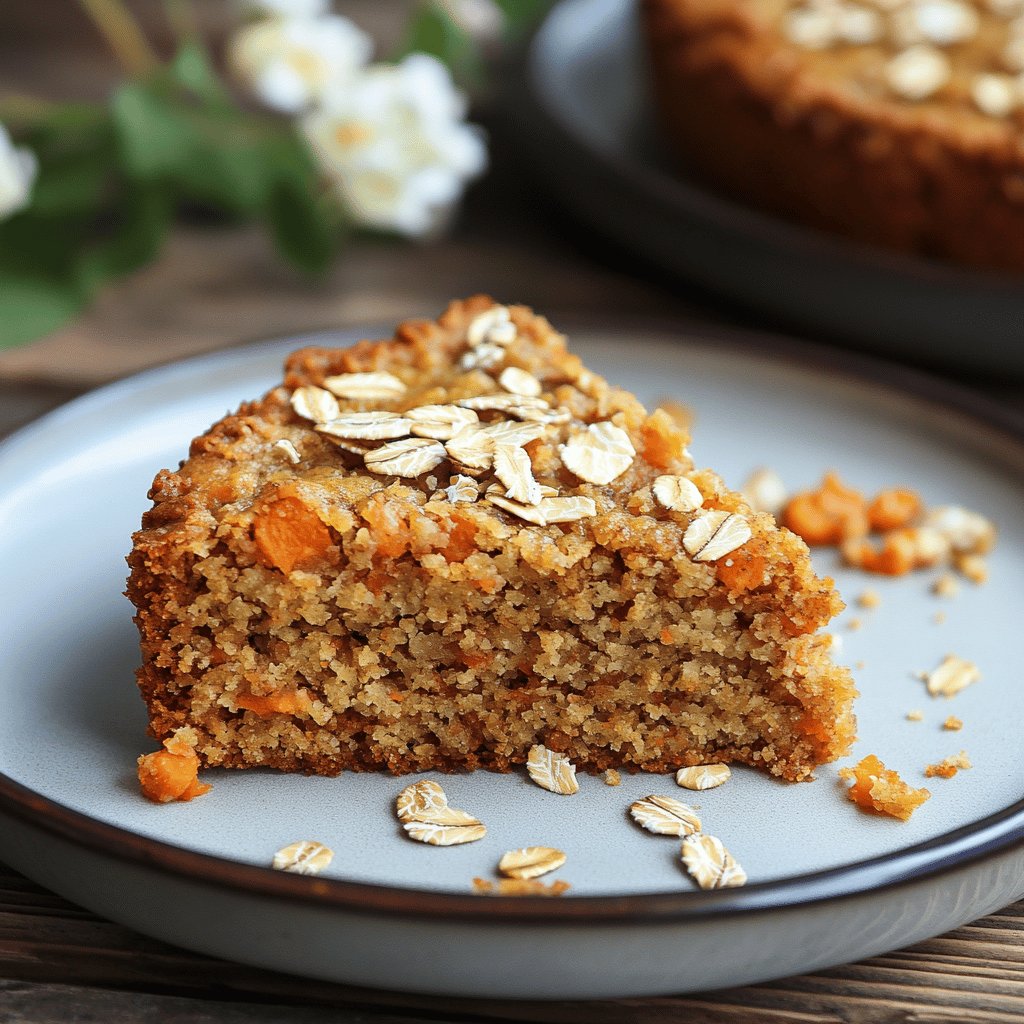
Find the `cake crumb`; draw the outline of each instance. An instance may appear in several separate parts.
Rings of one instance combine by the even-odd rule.
[[[853,784],[847,791],[847,797],[864,811],[892,817],[904,821],[909,820],[914,810],[930,798],[930,791],[924,788],[916,789],[904,782],[895,771],[888,769],[874,754],[868,754],[853,768],[839,769],[839,777],[846,780],[853,780]]]
[[[867,609],[873,609],[878,607],[881,603],[881,598],[877,591],[869,589],[862,592],[857,599],[857,602],[860,607]]]
[[[939,763],[927,765],[923,772],[927,778],[937,777],[948,779],[953,777],[962,769],[969,769],[973,766],[964,750],[958,754],[949,756]]]
[[[932,620],[934,624],[940,625],[944,624],[947,618],[945,611],[938,611],[932,616]]]
[[[656,407],[666,413],[672,420],[675,426],[684,431],[689,432],[695,420],[695,413],[692,408],[674,399],[668,398],[662,398],[657,402]]]
[[[919,709],[914,709],[906,712],[906,720],[917,722],[924,720],[924,712]]]
[[[982,585],[988,581],[988,570],[986,561],[980,555],[970,553],[966,554],[956,554],[954,563],[959,572],[976,585]]]
[[[212,786],[198,781],[199,758],[191,747],[180,736],[173,736],[164,741],[164,749],[140,756],[137,761],[137,774],[142,793],[149,800],[156,803],[187,802],[210,791]]]
[[[960,585],[956,578],[950,573],[944,573],[935,580],[932,585],[932,591],[936,596],[950,599],[956,596],[960,590]]]
[[[613,768],[609,768],[604,773],[604,781],[607,786],[615,787],[621,785],[621,775],[619,771]]]
[[[944,721],[942,727],[944,730],[951,731],[958,731],[962,729],[963,725],[963,721],[959,718],[953,715],[949,715]]]
[[[854,617],[849,620],[846,627],[851,631],[856,631],[862,628],[864,622],[858,617]]]
[[[474,892],[483,895],[516,896],[536,895],[543,896],[560,896],[571,888],[570,884],[561,880],[556,880],[550,883],[546,883],[537,878],[522,879],[516,878],[503,878],[496,881],[491,881],[477,877],[472,880]]]
[[[901,576],[916,570],[950,565],[974,583],[985,583],[989,574],[983,556],[995,545],[996,526],[980,514],[958,506],[939,506],[928,510],[917,492],[903,487],[883,490],[868,502],[863,493],[844,484],[835,472],[828,472],[817,489],[798,493],[790,498],[781,512],[781,523],[803,538],[810,545],[838,546],[846,565],[874,574]],[[956,581],[950,576],[941,578],[932,587],[939,596],[953,596]]]
[[[862,660],[858,660],[854,666],[857,671],[862,671],[865,667],[865,662]]]

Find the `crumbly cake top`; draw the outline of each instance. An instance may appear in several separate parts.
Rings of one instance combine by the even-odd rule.
[[[218,528],[249,524],[260,560],[287,573],[320,570],[338,562],[347,539],[359,536],[359,548],[385,560],[410,552],[426,566],[434,553],[451,562],[471,562],[474,552],[513,545],[524,563],[544,573],[564,571],[600,545],[656,567],[684,552],[704,571],[704,589],[720,580],[756,613],[761,592],[765,609],[777,607],[779,591],[794,598],[788,626],[793,636],[811,632],[829,620],[841,607],[829,580],[818,580],[809,570],[806,547],[767,515],[754,512],[710,471],[695,471],[682,432],[665,411],[647,412],[636,398],[587,370],[548,323],[524,307],[505,307],[481,296],[453,303],[437,321],[405,322],[390,342],[362,342],[349,349],[306,348],[287,359],[284,384],[195,440],[180,471],[160,473],[150,494],[157,504],[144,518],[146,541],[156,549],[186,537],[200,556],[215,542]]]
[[[687,15],[722,30],[723,49],[744,62],[747,75],[765,78],[794,76],[795,105],[841,96],[844,102],[872,107],[881,102],[891,105],[900,118],[940,133],[953,129],[975,133],[980,139],[1004,134],[1009,126],[1016,132],[1024,125],[1024,3],[1019,0],[709,0],[681,0]],[[763,50],[758,61],[747,59],[758,46]]]

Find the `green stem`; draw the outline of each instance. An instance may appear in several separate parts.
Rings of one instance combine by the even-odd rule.
[[[111,49],[124,67],[130,74],[141,77],[152,73],[160,64],[159,59],[150,46],[138,23],[121,0],[78,0],[80,4],[103,35]]]

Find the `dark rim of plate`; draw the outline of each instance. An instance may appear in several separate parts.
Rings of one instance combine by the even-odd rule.
[[[870,859],[791,878],[750,884],[743,888],[706,892],[697,890],[624,896],[500,897],[446,893],[293,875],[180,848],[107,824],[43,796],[0,771],[0,812],[61,840],[176,881],[225,888],[260,897],[374,915],[528,922],[563,927],[571,922],[617,924],[693,921],[774,911],[872,893],[972,868],[1013,851],[1024,842],[1024,798],[996,813],[934,839]],[[654,319],[613,323],[569,315],[560,319],[572,329],[619,330],[629,337],[661,335],[681,334],[688,344],[773,360],[881,390],[898,400],[913,398],[944,413],[955,412],[1024,459],[1024,419],[970,391],[918,371],[841,350],[832,351],[792,339],[746,331],[698,327],[690,334],[677,323]],[[154,386],[169,378],[302,345],[351,344],[356,331],[342,331],[299,336],[210,354],[148,370],[75,399],[0,443],[0,455],[35,435],[142,386]]]
[[[513,122],[531,127],[520,135],[540,153],[570,151],[572,156],[587,163],[597,160],[628,185],[656,198],[668,208],[683,211],[716,223],[737,234],[766,242],[772,249],[788,248],[842,267],[861,268],[927,281],[936,286],[976,289],[980,291],[1020,291],[1020,275],[1005,271],[980,270],[848,239],[767,213],[718,193],[666,166],[649,165],[610,149],[570,119],[550,99],[540,84],[543,76],[539,68],[544,44],[563,42],[557,33],[575,0],[557,5],[534,29],[518,61],[511,63],[509,99],[519,107]],[[630,4],[623,2],[624,13]]]

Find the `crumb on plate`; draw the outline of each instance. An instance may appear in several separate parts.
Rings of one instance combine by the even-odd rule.
[[[865,811],[888,816],[904,821],[908,821],[915,809],[928,800],[931,794],[926,788],[915,789],[904,782],[896,772],[887,768],[874,754],[868,754],[852,768],[841,769],[838,774],[842,779],[853,780],[853,784],[847,791],[847,797]]]
[[[928,765],[924,770],[925,776],[929,778],[937,777],[947,779],[954,777],[962,769],[969,769],[973,766],[965,751],[961,750],[959,754],[952,755],[937,763]]]

